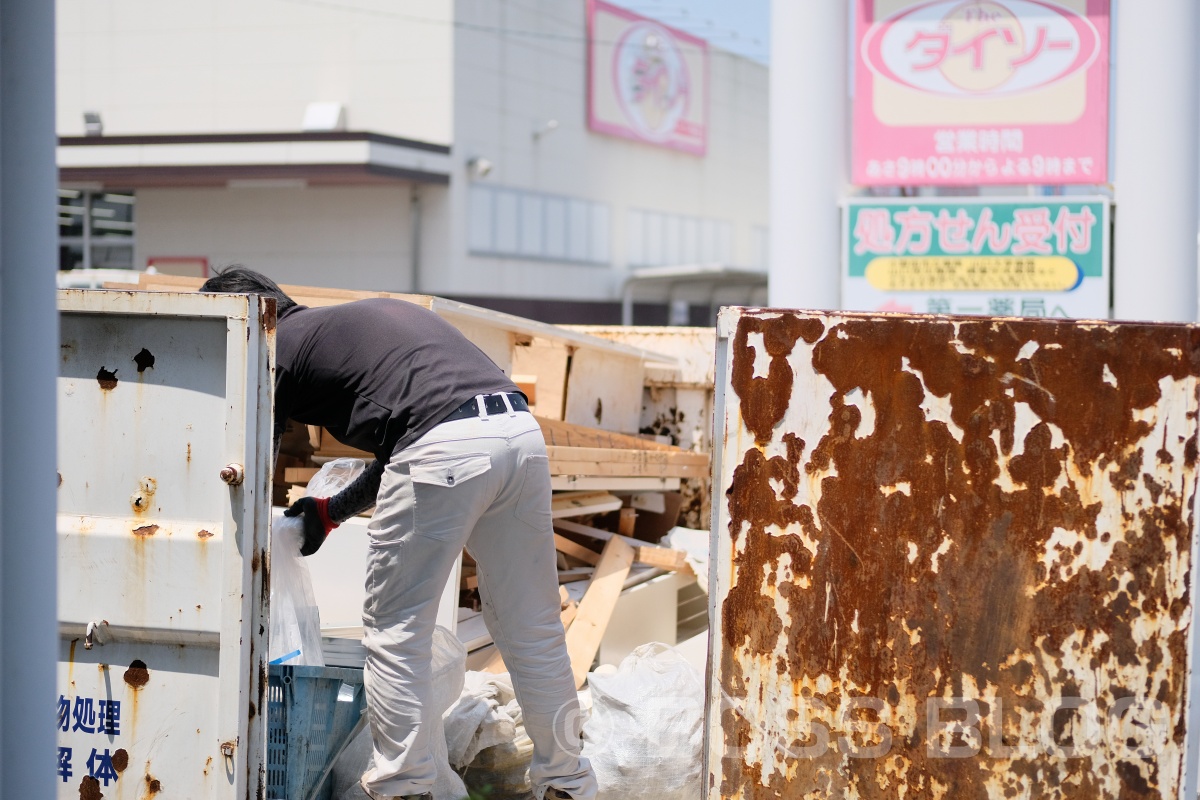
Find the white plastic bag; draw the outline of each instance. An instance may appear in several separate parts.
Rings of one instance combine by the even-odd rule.
[[[702,676],[674,649],[660,642],[638,646],[612,673],[590,673],[589,684],[592,694],[592,709],[583,729],[583,755],[591,761],[599,786],[598,800],[693,800],[701,795],[704,691]]]
[[[319,613],[308,568],[300,552],[304,536],[302,517],[279,517],[272,523],[270,557],[270,626],[268,656],[271,664],[324,666],[320,629]],[[353,480],[366,466],[360,459],[336,459],[325,464],[309,482],[307,496],[324,497],[331,496]]]
[[[433,692],[427,710],[431,726],[430,743],[438,774],[433,790],[434,800],[460,800],[468,794],[461,779],[450,767],[447,757],[447,747],[442,717],[443,713],[460,694],[463,687],[466,653],[465,647],[450,631],[439,626],[434,628],[431,669],[433,682]],[[337,800],[367,800],[367,795],[362,791],[359,781],[371,762],[372,746],[369,726],[364,725],[354,739],[338,757],[333,768],[333,797]]]
[[[280,517],[273,522],[271,533],[271,556],[270,627],[268,655],[271,664],[324,666],[320,629],[319,614],[308,569],[299,551],[303,541],[303,523],[300,517]]]

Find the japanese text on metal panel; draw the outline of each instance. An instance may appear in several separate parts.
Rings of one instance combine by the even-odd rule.
[[[60,694],[57,704],[57,729],[63,733],[76,733],[101,736],[111,739],[120,735],[121,702],[107,698],[77,697],[71,698]],[[119,779],[119,770],[114,763],[114,757],[120,760],[124,750],[110,752],[110,748],[91,747],[89,753],[86,746],[78,748],[80,761],[87,752],[85,765],[86,774],[98,780],[105,786]],[[76,748],[72,746],[58,746],[57,751],[57,774],[63,782],[68,782],[79,767],[76,761]]]

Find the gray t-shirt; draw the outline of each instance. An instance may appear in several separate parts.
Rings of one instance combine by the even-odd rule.
[[[406,447],[442,421],[447,415],[478,394],[519,391],[516,386],[490,358],[441,317],[423,307],[400,300],[378,298],[319,308],[294,306],[280,315],[277,326],[276,429],[279,433],[288,418],[325,428],[342,443],[370,452],[385,464],[395,449]]]

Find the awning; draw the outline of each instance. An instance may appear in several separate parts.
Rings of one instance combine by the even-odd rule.
[[[374,133],[340,131],[275,133],[60,137],[56,154],[61,184],[89,183],[121,188],[280,185],[333,185],[384,184],[402,181],[448,184],[451,168],[450,147]]]
[[[622,290],[622,324],[631,326],[633,319],[633,303],[638,290],[657,288],[660,294],[665,290],[668,300],[672,300],[676,291],[686,289],[706,293],[709,307],[713,307],[717,295],[721,290],[733,287],[745,288],[748,297],[767,287],[768,275],[765,271],[728,266],[718,263],[674,265],[634,269],[625,279]]]

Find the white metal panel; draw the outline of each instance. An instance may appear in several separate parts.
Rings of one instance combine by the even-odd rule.
[[[269,479],[274,308],[245,296],[67,290],[59,293],[61,320],[58,457],[60,477],[58,520],[60,653],[58,718],[60,798],[143,798],[160,792],[167,796],[240,800],[264,796],[266,728]],[[228,484],[221,472],[231,465],[241,474]]]
[[[723,309],[718,322],[717,421],[710,585],[712,629],[707,761],[709,797],[1125,798],[1194,798],[1198,715],[1194,586],[1200,333],[1198,326],[822,313],[764,309]]]

